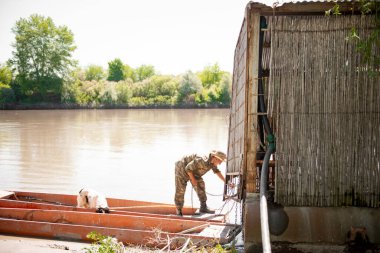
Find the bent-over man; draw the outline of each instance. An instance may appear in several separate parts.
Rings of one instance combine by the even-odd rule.
[[[208,156],[202,157],[195,154],[191,155],[185,156],[179,161],[175,162],[175,199],[174,199],[177,210],[177,215],[182,216],[182,209],[184,205],[184,197],[186,189],[187,183],[189,180],[194,188],[198,196],[200,203],[200,207],[199,211],[202,213],[215,213],[215,211],[209,209],[206,203],[207,199],[205,187],[205,183],[202,177],[204,174],[211,170],[224,182],[225,178],[217,167],[219,165],[226,160],[226,154],[220,151],[212,151]]]

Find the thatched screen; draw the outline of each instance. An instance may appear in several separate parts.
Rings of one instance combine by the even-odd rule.
[[[375,29],[374,16],[349,16],[335,17],[313,16],[280,16],[268,19],[271,26],[271,53],[268,104],[268,111],[273,120],[277,142],[276,159],[276,183],[275,200],[283,205],[306,206],[343,206],[348,205],[357,206],[380,207],[380,85],[379,70],[374,68],[373,55],[380,55],[379,46],[374,46],[371,53],[372,57],[370,65],[363,63],[361,55],[357,51],[357,40],[347,40],[353,27],[357,28],[360,38],[366,38]],[[370,71],[377,71],[377,75],[371,76]]]
[[[239,175],[243,173],[243,159],[245,150],[244,150],[246,123],[245,125],[246,115],[246,93],[247,85],[246,81],[247,43],[247,27],[246,20],[244,20],[235,51],[234,67],[232,91],[232,102],[230,112],[229,137],[228,146],[227,175]]]

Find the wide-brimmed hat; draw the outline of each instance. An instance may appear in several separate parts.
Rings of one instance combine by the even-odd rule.
[[[225,153],[220,151],[217,151],[213,150],[212,152],[211,150],[211,155],[219,159],[223,162],[224,161],[226,161],[227,157]]]

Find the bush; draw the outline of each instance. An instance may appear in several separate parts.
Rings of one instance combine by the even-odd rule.
[[[12,72],[10,68],[4,65],[1,65],[0,63],[0,83],[7,85],[9,85],[11,83],[12,79]]]
[[[147,99],[146,101],[145,97],[132,97],[129,102],[129,105],[134,106],[144,106],[148,104]]]
[[[193,105],[222,104],[227,105],[230,101],[230,97],[229,93],[231,81],[229,76],[224,75],[220,83],[212,84],[207,88],[203,87],[198,77],[194,74],[189,72],[181,76],[168,76],[156,75],[145,79],[139,82],[135,82],[129,78],[117,82],[113,81],[99,80],[87,81],[83,79],[83,74],[79,69],[73,72],[72,80],[64,85],[62,91],[62,102],[71,103],[75,103],[79,105],[88,105],[95,106],[104,105],[143,106],[161,106],[184,105],[195,106]]]
[[[159,95],[159,96],[153,98],[149,98],[148,101],[148,105],[170,105],[174,104],[174,98],[170,96],[163,96]]]
[[[14,103],[16,100],[15,94],[12,88],[8,85],[1,83],[0,84],[0,106],[4,106],[6,104],[10,103]]]
[[[101,84],[99,88],[100,91],[99,96],[99,103],[105,105],[107,105],[116,104],[117,98],[118,97],[116,91],[115,83],[113,82],[107,82],[105,83],[101,83]]]
[[[113,238],[109,236],[104,236],[96,232],[92,232],[87,235],[87,238],[91,239],[95,241],[96,242],[92,243],[90,248],[85,248],[85,252],[88,253],[121,253],[125,252],[124,245],[120,242],[118,242],[116,238]]]
[[[131,81],[127,81],[120,81],[117,83],[115,85],[116,92],[117,96],[116,103],[118,104],[122,104],[127,105],[132,96],[132,91],[130,85],[131,87]]]
[[[180,77],[179,84],[178,83],[177,103],[181,104],[184,103],[188,103],[188,101],[191,101],[191,103],[194,103],[194,98],[196,93],[200,92],[202,88],[202,85],[200,79],[194,74],[190,71],[188,71]]]
[[[80,82],[78,88],[79,88],[79,92],[76,97],[76,102],[82,105],[95,105],[99,104],[99,101],[100,87],[99,83],[95,81],[83,81],[85,82]]]

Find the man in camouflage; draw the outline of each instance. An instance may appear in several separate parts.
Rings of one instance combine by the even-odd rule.
[[[177,215],[182,216],[182,210],[184,203],[184,198],[187,182],[190,180],[198,196],[200,203],[200,207],[199,211],[202,213],[215,213],[208,208],[206,203],[207,199],[204,180],[203,180],[202,176],[210,170],[211,170],[225,183],[225,178],[217,167],[219,165],[226,160],[226,156],[223,152],[217,151],[212,151],[208,156],[204,157],[197,156],[196,154],[185,156],[179,161],[175,162],[175,184],[176,188],[175,193],[175,197],[174,201],[177,208]]]

